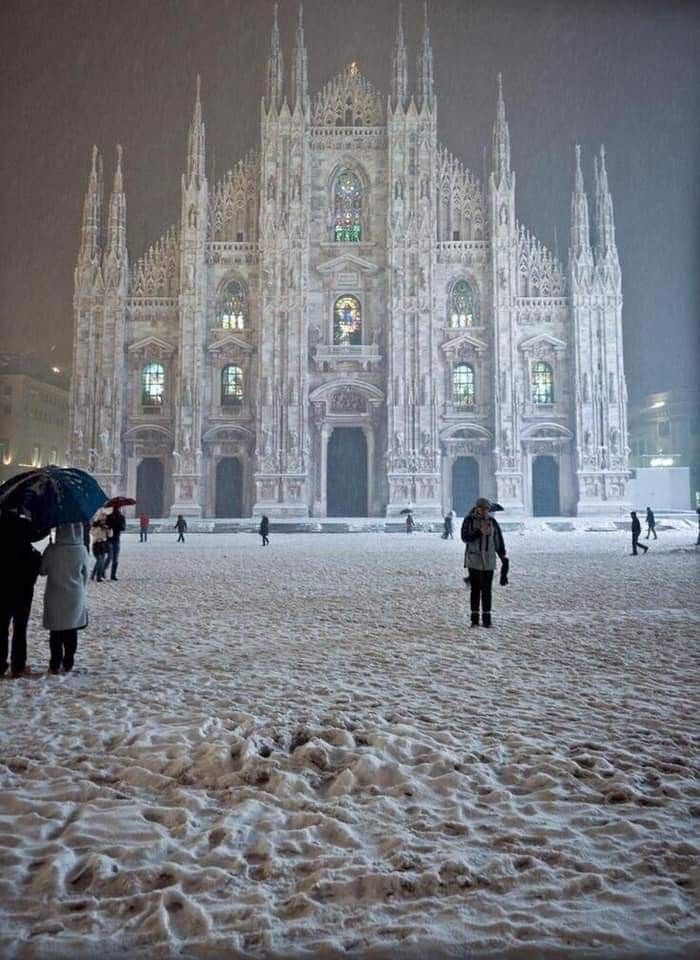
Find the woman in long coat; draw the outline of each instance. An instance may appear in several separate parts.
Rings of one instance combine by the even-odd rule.
[[[87,586],[89,557],[83,542],[83,529],[80,523],[62,525],[57,528],[55,542],[48,545],[42,557],[40,573],[47,578],[44,600],[43,626],[50,631],[50,673],[58,673],[62,666],[65,672],[72,670],[77,644],[77,631],[85,627],[88,621],[87,602]]]

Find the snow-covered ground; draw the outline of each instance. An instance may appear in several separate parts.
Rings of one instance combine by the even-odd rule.
[[[695,531],[662,531],[647,556],[632,557],[626,532],[510,534],[511,584],[495,588],[494,629],[468,629],[460,545],[429,534],[278,535],[265,550],[251,534],[153,537],[147,545],[125,537],[119,583],[90,584],[90,627],[80,635],[76,674],[0,683],[0,957],[4,958],[234,958],[641,957],[700,956],[699,608]],[[43,672],[49,655],[39,619],[42,588],[37,589],[29,662]]]

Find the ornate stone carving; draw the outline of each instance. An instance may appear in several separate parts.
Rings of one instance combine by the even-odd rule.
[[[382,98],[369,81],[362,77],[354,64],[350,64],[343,73],[332,80],[321,90],[316,99],[312,115],[312,123],[317,126],[337,126],[348,127],[369,125],[374,126],[382,124],[383,120]]]
[[[364,412],[366,409],[366,402],[364,397],[349,385],[341,387],[333,393],[331,404],[331,411],[343,413],[358,412]]]

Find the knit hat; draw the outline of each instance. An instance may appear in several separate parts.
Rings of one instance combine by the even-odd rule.
[[[476,500],[475,507],[482,507],[488,510],[490,509],[491,505],[490,501],[486,498],[480,497]]]

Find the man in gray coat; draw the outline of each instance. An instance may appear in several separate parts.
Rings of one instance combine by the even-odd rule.
[[[461,531],[461,539],[466,545],[464,566],[468,569],[470,588],[471,627],[479,626],[479,611],[481,606],[483,627],[491,627],[492,584],[497,557],[501,560],[502,568],[500,581],[502,585],[507,585],[508,561],[503,535],[498,523],[490,514],[491,505],[488,499],[482,497],[477,500],[474,508],[464,519]]]

